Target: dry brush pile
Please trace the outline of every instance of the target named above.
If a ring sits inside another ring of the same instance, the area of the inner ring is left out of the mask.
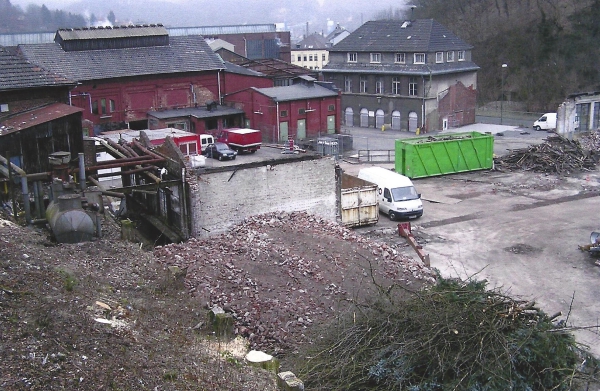
[[[440,278],[434,287],[414,294],[411,298],[400,303],[384,292],[378,305],[358,307],[356,315],[340,322],[336,327],[321,331],[323,336],[316,346],[302,352],[302,356],[307,358],[297,364],[300,375],[310,390],[401,390],[424,391],[461,390],[573,390],[585,383],[598,379],[598,361],[580,350],[573,337],[563,326],[562,322],[552,323],[559,315],[547,316],[532,303],[516,300],[496,291],[485,290],[485,282],[446,280]]]

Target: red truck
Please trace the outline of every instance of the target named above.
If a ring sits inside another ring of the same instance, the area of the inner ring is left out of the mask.
[[[261,132],[259,130],[243,128],[235,128],[222,130],[216,138],[216,141],[226,143],[232,149],[240,153],[248,152],[253,153],[260,149],[262,142]]]

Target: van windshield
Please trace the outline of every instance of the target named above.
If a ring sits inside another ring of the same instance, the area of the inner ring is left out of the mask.
[[[395,188],[391,189],[393,200],[394,201],[414,200],[419,198],[418,194],[416,190],[413,186],[409,186],[407,187],[403,187]]]

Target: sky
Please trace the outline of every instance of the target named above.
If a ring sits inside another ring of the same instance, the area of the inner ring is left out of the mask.
[[[100,21],[112,10],[116,16],[117,22],[122,24],[137,23],[161,23],[168,27],[182,27],[272,23],[285,23],[289,29],[296,28],[306,31],[306,23],[310,32],[324,32],[328,20],[352,30],[369,20],[377,13],[385,10],[403,8],[409,0],[379,0],[375,2],[367,2],[363,0],[171,0],[167,1],[141,0],[11,0],[11,4],[20,6],[24,9],[31,3],[39,5],[45,4],[50,10],[59,9],[69,12],[96,16]]]

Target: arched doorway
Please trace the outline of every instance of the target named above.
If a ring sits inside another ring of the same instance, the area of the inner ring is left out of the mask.
[[[409,115],[408,124],[408,128],[409,132],[416,132],[416,131],[418,124],[418,116],[416,112],[410,112]]]
[[[362,108],[360,112],[360,127],[368,127],[368,122],[369,122],[368,118],[369,114],[368,113],[368,109],[364,108]]]
[[[377,129],[381,129],[384,125],[384,112],[381,108],[376,111],[375,126]]]
[[[347,107],[345,110],[345,125],[350,127],[354,126],[353,123],[353,110],[351,107]]]
[[[401,115],[399,111],[396,110],[392,112],[391,127],[394,130],[401,130]]]

